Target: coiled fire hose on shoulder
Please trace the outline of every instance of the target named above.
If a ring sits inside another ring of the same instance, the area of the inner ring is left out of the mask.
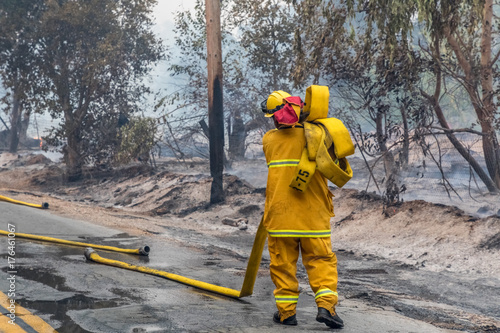
[[[240,291],[188,278],[175,274],[146,267],[142,266],[138,266],[115,260],[107,259],[100,256],[90,247],[85,250],[85,256],[88,260],[103,264],[140,272],[165,278],[201,289],[209,291],[234,298],[239,298],[249,296],[253,293],[254,286],[261,260],[262,254],[266,239],[267,232],[261,220],[257,231],[248,263],[242,287]]]
[[[10,234],[14,234],[16,238],[22,238],[48,242],[74,246],[85,247],[91,247],[95,248],[109,251],[125,253],[130,254],[144,255],[145,256],[149,255],[150,247],[146,245],[138,249],[126,249],[110,246],[101,245],[78,242],[61,239],[51,237],[29,234],[14,232],[16,233],[11,233],[7,231],[0,230],[0,235],[8,236]]]
[[[34,204],[21,201],[17,200],[4,196],[0,195],[0,201],[4,201],[16,204],[28,206],[36,208],[47,209],[49,208],[49,204],[45,202],[44,202],[41,204]]]

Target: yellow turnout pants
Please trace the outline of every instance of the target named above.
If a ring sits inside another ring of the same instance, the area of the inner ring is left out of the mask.
[[[268,236],[268,246],[270,254],[270,272],[272,280],[276,287],[274,294],[277,307],[280,313],[281,320],[288,318],[296,313],[296,305],[299,296],[298,281],[296,277],[296,266],[299,255],[299,248],[302,255],[302,261],[307,271],[310,285],[312,290],[315,294],[315,300],[318,307],[322,307],[331,311],[338,301],[337,286],[338,277],[337,274],[337,259],[331,248],[331,237],[314,238],[272,237]]]

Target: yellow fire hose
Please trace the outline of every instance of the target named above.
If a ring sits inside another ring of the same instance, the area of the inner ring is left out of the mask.
[[[263,217],[262,217],[255,237],[252,249],[247,266],[244,281],[240,293],[239,297],[243,297],[252,295],[255,282],[260,264],[267,236],[267,231],[263,224]]]
[[[49,208],[49,204],[45,202],[41,204],[34,204],[21,201],[17,200],[7,197],[0,195],[0,201],[4,201],[12,203],[17,204],[28,206],[36,208],[47,209]]]
[[[86,247],[85,255],[88,259],[96,262],[163,277],[175,281],[195,287],[235,298],[239,298],[252,295],[254,286],[261,260],[267,234],[261,219],[255,238],[244,279],[242,287],[240,291],[211,284],[170,273],[145,267],[128,264],[127,263],[100,257],[92,248],[131,254],[149,255],[150,250],[150,246],[145,246],[138,249],[125,249],[109,246],[70,241],[51,237],[20,233],[13,233],[16,237],[56,243],[75,246]],[[40,205],[28,203],[16,200],[0,195],[0,200],[33,207],[46,209],[50,206],[47,202]],[[8,236],[11,232],[0,230],[0,235]]]
[[[131,270],[162,277],[188,285],[201,289],[206,290],[234,298],[239,298],[251,295],[253,293],[253,289],[260,264],[267,233],[261,219],[255,238],[241,291],[215,285],[174,274],[142,266],[138,266],[115,260],[107,259],[100,256],[91,248],[85,249],[85,255],[87,259],[99,263]]]
[[[8,236],[10,234],[14,234],[16,237],[36,240],[49,242],[82,247],[92,247],[98,249],[124,253],[133,254],[143,255],[145,256],[149,255],[150,250],[150,246],[145,246],[138,249],[124,249],[116,247],[92,244],[87,243],[70,241],[62,239],[36,235],[21,233],[9,233],[8,231],[0,230],[0,235]]]

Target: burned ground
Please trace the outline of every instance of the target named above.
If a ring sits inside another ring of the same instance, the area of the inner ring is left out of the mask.
[[[333,189],[336,216],[332,220],[332,233],[333,245],[339,257],[340,287],[346,298],[359,298],[378,306],[389,306],[411,317],[430,322],[440,327],[485,332],[499,331],[498,302],[500,295],[500,218],[494,215],[481,218],[471,216],[456,207],[430,203],[422,200],[409,201],[384,208],[384,200],[375,194],[351,189]],[[3,195],[30,202],[49,201],[53,213],[120,229],[130,234],[164,237],[209,251],[224,251],[244,261],[264,209],[265,191],[262,187],[255,187],[235,175],[225,175],[224,180],[226,202],[215,205],[209,205],[211,180],[205,163],[196,161],[183,165],[163,165],[154,170],[145,165],[133,165],[112,171],[88,173],[85,179],[75,183],[64,183],[62,166],[57,164],[27,164],[18,159],[0,165],[0,190]],[[232,222],[243,218],[247,220],[248,229],[238,228],[236,223],[223,223],[224,219]],[[465,289],[472,290],[477,294],[465,301],[459,293]],[[303,284],[308,280],[302,267],[299,273]]]

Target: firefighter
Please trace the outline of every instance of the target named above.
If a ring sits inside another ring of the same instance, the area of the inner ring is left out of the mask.
[[[271,260],[270,265],[271,278],[276,287],[274,294],[278,311],[273,316],[273,322],[285,325],[297,325],[296,306],[299,296],[299,285],[296,275],[299,250],[302,255],[302,261],[307,271],[310,285],[315,295],[315,299],[318,309],[316,320],[325,324],[331,328],[343,328],[343,322],[334,309],[338,301],[337,286],[337,256],[332,252],[330,220],[333,215],[332,194],[327,185],[327,181],[319,171],[314,173],[306,190],[302,192],[289,186],[306,144],[303,124],[308,115],[303,112],[303,103],[299,98],[282,91],[275,91],[260,105],[266,117],[272,117],[276,128],[267,132],[263,138],[263,148],[268,168],[268,174],[264,218],[264,224],[268,232],[268,246]]]

